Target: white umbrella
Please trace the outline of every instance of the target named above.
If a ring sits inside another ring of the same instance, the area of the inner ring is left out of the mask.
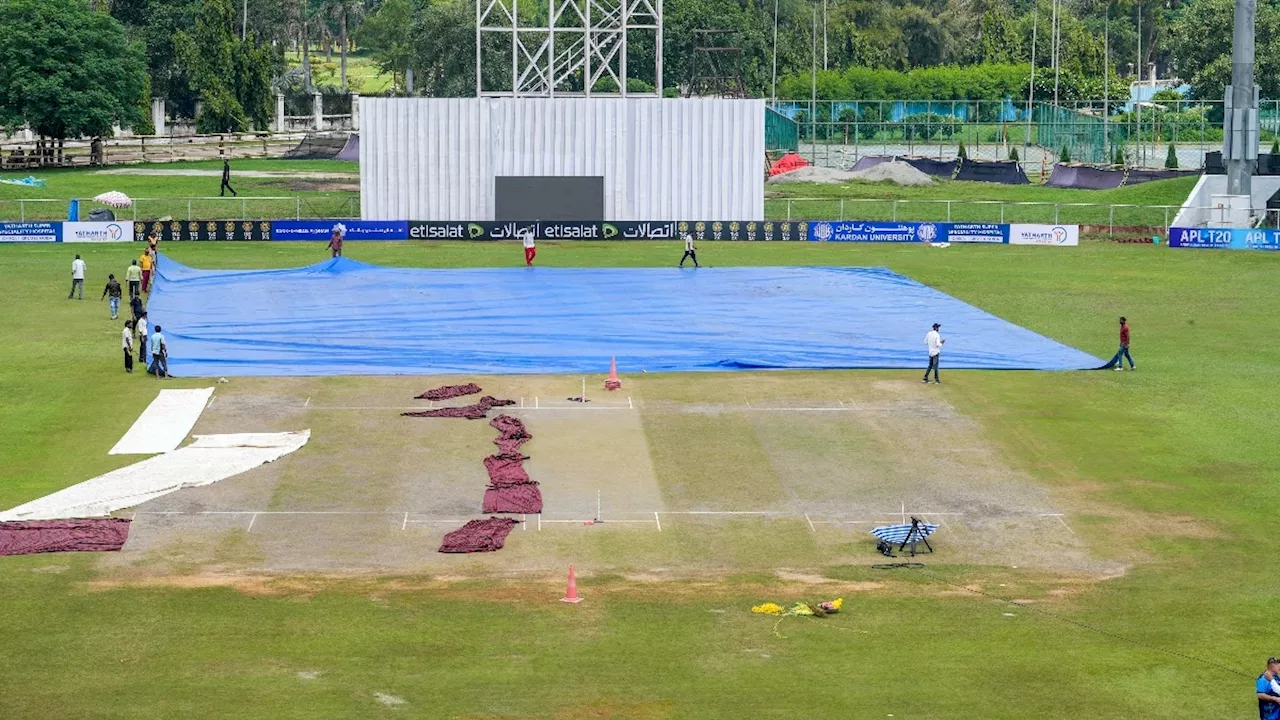
[[[118,191],[111,191],[98,195],[93,200],[113,207],[123,208],[133,204],[133,200],[123,193]]]

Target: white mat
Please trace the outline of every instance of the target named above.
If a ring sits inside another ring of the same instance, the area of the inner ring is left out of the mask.
[[[184,390],[160,390],[158,396],[145,410],[109,453],[113,455],[126,454],[154,454],[170,452],[176,449],[191,431],[213,394],[214,387],[204,389]]]
[[[195,442],[178,450],[141,461],[67,488],[0,514],[0,521],[64,519],[105,516],[116,510],[131,507],[183,488],[207,485],[234,476],[298,450],[309,441],[310,430],[296,432],[197,436]]]

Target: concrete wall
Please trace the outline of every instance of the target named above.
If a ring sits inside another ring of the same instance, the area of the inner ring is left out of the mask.
[[[1239,217],[1233,218],[1229,208],[1218,209],[1217,205],[1226,205],[1224,201],[1214,196],[1226,195],[1226,175],[1203,175],[1172,222],[1172,227],[1246,227],[1248,223],[1242,223]],[[1267,200],[1280,189],[1280,176],[1254,176],[1252,180],[1250,204],[1253,218],[1264,214]]]
[[[764,106],[763,100],[590,98],[517,98],[400,99],[361,98],[361,197],[363,218],[454,221],[494,219],[494,178],[500,176],[604,176],[606,220],[678,220],[682,219],[763,220]]]

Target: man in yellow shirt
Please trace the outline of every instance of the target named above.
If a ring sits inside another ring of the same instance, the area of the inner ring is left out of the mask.
[[[149,252],[144,252],[139,259],[141,270],[141,287],[143,292],[149,293],[149,286],[152,272],[153,262],[152,257]]]

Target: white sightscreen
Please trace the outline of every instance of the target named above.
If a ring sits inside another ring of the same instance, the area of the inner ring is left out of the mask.
[[[362,218],[373,220],[420,220],[443,221],[490,220],[494,217],[494,177],[499,176],[604,176],[606,220],[763,220],[764,140],[764,101],[715,99],[532,98],[389,99],[362,97],[360,158]]]

